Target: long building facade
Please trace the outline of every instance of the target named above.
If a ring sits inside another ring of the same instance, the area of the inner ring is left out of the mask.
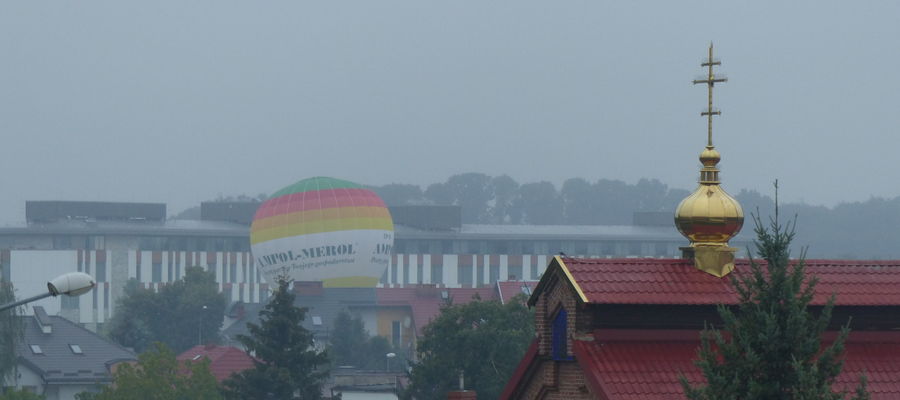
[[[77,298],[62,297],[45,299],[35,303],[52,315],[60,315],[95,329],[111,317],[126,285],[132,280],[146,288],[155,288],[180,279],[188,266],[199,266],[214,272],[220,288],[230,302],[259,303],[268,297],[269,286],[257,271],[250,249],[249,226],[258,203],[202,203],[200,220],[167,219],[165,204],[49,201],[31,201],[26,203],[26,224],[0,228],[0,279],[12,281],[20,298],[44,292],[47,280],[64,273],[79,271],[93,275],[98,283],[96,290]],[[461,224],[459,208],[443,206],[391,207],[396,232],[391,265],[384,272],[378,287],[394,288],[427,285],[452,288],[479,288],[510,280],[538,280],[555,254],[609,258],[636,257],[674,257],[685,242],[671,227],[671,219],[660,220],[649,214],[636,216],[637,224],[626,226],[565,226],[471,225]]]

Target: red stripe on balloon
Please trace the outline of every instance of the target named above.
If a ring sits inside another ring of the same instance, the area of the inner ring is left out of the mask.
[[[259,207],[254,219],[266,218],[271,216],[302,211],[321,209],[359,206],[378,207],[385,207],[384,203],[375,193],[368,189],[329,189],[314,191],[300,192],[282,196],[268,200]]]

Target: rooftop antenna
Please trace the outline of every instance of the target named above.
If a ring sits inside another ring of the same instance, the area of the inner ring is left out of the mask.
[[[713,115],[721,115],[721,111],[713,108],[713,89],[716,83],[722,83],[727,82],[727,77],[723,76],[716,76],[713,69],[714,66],[720,66],[721,62],[713,57],[713,44],[711,41],[708,51],[708,58],[701,63],[701,66],[708,67],[708,73],[706,79],[697,79],[693,80],[693,84],[707,84],[708,88],[708,107],[705,111],[701,112],[701,116],[706,116],[708,120],[708,141],[707,148],[713,148],[712,135]]]

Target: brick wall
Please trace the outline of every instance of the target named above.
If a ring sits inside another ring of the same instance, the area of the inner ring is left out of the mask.
[[[536,361],[540,364],[531,379],[524,381],[525,387],[520,389],[518,398],[525,399],[562,400],[570,399],[575,400],[588,400],[598,398],[591,393],[581,369],[575,361],[559,362],[550,359],[544,359]]]
[[[592,330],[593,316],[581,307],[577,298],[577,294],[567,282],[565,276],[558,267],[547,272],[543,278],[546,285],[535,305],[535,327],[539,340],[538,354],[530,369],[530,373],[524,376],[517,391],[518,399],[564,399],[585,400],[599,398],[591,392],[584,375],[577,361],[556,361],[551,358],[552,336],[552,321],[560,309],[565,309],[567,313],[567,353],[573,355],[573,337],[577,336],[576,332]]]

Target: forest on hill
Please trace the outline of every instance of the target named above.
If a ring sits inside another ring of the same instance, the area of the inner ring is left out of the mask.
[[[372,187],[388,205],[415,205],[420,204],[457,205],[461,207],[463,223],[474,224],[589,225],[631,225],[633,212],[674,212],[679,202],[692,191],[672,188],[654,179],[642,179],[633,184],[611,179],[600,179],[592,182],[582,178],[567,179],[559,188],[547,181],[520,183],[506,175],[492,176],[480,173],[465,173],[452,176],[444,182],[431,184],[424,188],[418,185],[397,183]],[[843,203],[831,208],[797,203],[781,203],[780,214],[783,219],[798,217],[796,245],[808,248],[808,258],[880,259],[900,258],[900,197],[890,199],[872,198],[863,202]],[[775,202],[771,197],[753,190],[742,190],[732,194],[741,204],[747,216],[740,238],[753,238],[751,213],[760,215],[764,220],[773,215]]]

